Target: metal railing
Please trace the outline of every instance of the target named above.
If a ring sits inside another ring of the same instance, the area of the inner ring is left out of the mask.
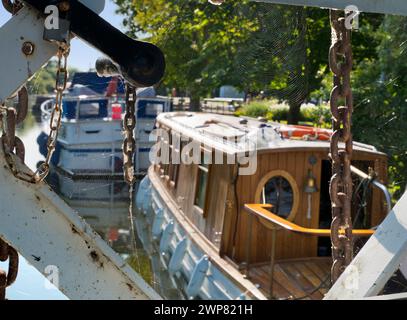
[[[271,298],[273,295],[273,288],[274,272],[276,261],[275,253],[276,251],[276,233],[279,227],[287,231],[310,236],[325,237],[330,237],[331,233],[331,229],[319,229],[305,228],[278,216],[268,210],[273,206],[269,204],[244,204],[245,211],[249,214],[248,239],[246,243],[246,268],[245,273],[248,278],[250,275],[251,244],[253,222],[254,218],[265,223],[261,223],[272,232],[271,256],[270,261],[270,285],[269,289]],[[374,234],[375,230],[369,229],[354,229],[352,232],[355,237],[369,237]]]
[[[202,111],[206,112],[213,113],[228,115],[233,115],[242,105],[244,101],[243,99],[225,98],[207,98],[209,99],[204,99],[201,106]]]
[[[387,211],[390,212],[392,207],[391,197],[390,193],[385,185],[381,183],[371,175],[367,174],[354,166],[351,166],[351,172],[363,179],[371,179],[372,185],[374,186],[381,191],[384,195],[386,201],[387,207]]]

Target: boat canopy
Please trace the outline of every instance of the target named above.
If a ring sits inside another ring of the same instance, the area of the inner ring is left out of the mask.
[[[76,85],[83,85],[87,87],[93,91],[99,94],[106,94],[108,86],[112,79],[112,77],[99,77],[96,72],[76,72],[73,77],[71,87],[73,87]],[[119,79],[117,89],[117,94],[124,94],[124,82]]]

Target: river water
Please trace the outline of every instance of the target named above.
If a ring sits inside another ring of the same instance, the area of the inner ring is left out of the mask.
[[[137,251],[132,250],[131,233],[128,212],[129,198],[127,185],[122,181],[105,180],[101,179],[95,180],[73,180],[52,170],[47,181],[55,191],[93,227],[109,245],[127,261],[136,271],[140,273],[147,282],[154,287],[153,276],[148,256],[142,248],[136,234]],[[48,280],[22,257],[20,255],[20,264],[18,277],[16,281],[7,291],[7,298],[13,300],[48,299],[63,300],[68,298],[56,288],[49,284]],[[26,149],[26,164],[34,171],[37,163],[43,159],[38,147],[36,140],[41,131],[41,124],[35,122],[34,117],[29,117],[24,124],[25,127],[19,129],[18,135],[24,142]],[[6,264],[0,262],[0,267],[6,270]]]

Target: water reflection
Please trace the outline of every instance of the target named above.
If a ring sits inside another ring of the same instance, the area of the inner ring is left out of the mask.
[[[128,211],[129,201],[128,186],[124,181],[112,180],[105,178],[75,180],[62,174],[57,169],[52,168],[46,182],[82,217],[90,224],[99,235],[139,273],[151,286],[156,287],[149,259],[136,235],[136,250],[133,249]],[[46,289],[46,279],[21,256],[19,275],[15,284],[7,291],[9,299],[67,299],[64,295],[57,290]],[[35,141],[41,130],[41,124],[36,123],[31,116],[17,132],[24,143],[26,148],[26,164],[34,171],[37,163],[43,160]]]
[[[134,225],[139,229],[134,230],[136,242],[134,247],[132,241],[132,231],[130,226],[129,213],[129,190],[128,186],[124,181],[108,179],[108,177],[96,179],[93,176],[88,179],[73,179],[54,167],[51,171],[47,179],[49,184],[72,208],[76,210],[111,247],[124,258],[127,263],[137,272],[160,294],[165,298],[180,299],[181,297],[179,293],[169,280],[166,271],[161,268],[159,255],[151,248],[143,248],[143,244],[138,235],[142,236],[144,230],[140,221]],[[144,219],[135,210],[132,215],[137,219]],[[137,191],[138,182],[135,188]]]

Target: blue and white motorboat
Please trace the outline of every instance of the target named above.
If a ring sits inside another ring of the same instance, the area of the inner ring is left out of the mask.
[[[65,173],[72,176],[122,176],[122,168],[123,164],[122,149],[123,138],[122,129],[122,121],[125,105],[123,84],[116,78],[98,78],[96,73],[80,73],[75,75],[72,84],[63,98],[63,115],[55,153],[52,158],[52,164]],[[171,107],[170,100],[164,97],[157,97],[153,88],[138,89],[136,104],[137,112],[135,134],[136,139],[135,170],[135,175],[143,175],[149,166],[149,151],[154,142],[150,140],[150,134],[154,127],[156,117],[159,113],[170,111]],[[49,120],[54,103],[54,99],[49,99],[42,104],[41,109],[44,128],[37,140],[41,153],[45,156],[47,152],[47,143],[49,127]]]

